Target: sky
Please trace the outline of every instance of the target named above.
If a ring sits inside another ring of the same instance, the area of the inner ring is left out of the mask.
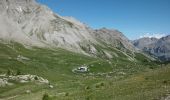
[[[122,32],[126,36],[130,39],[132,40],[147,36],[151,37],[155,37],[159,38],[166,35],[170,35],[170,0],[38,0],[39,3],[46,5],[56,13],[62,16],[71,16],[82,22],[95,29],[103,28],[103,27],[111,29],[116,29]]]

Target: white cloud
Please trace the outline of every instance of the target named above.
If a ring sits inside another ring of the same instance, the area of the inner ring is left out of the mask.
[[[156,34],[147,33],[139,37],[142,38],[146,37],[153,38],[158,38],[159,39],[167,35],[165,34],[156,33]]]

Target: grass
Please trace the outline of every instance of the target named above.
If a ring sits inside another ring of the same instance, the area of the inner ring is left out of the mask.
[[[6,99],[17,100],[42,100],[44,94],[48,92],[49,99],[52,100],[145,100],[158,99],[166,94],[170,91],[170,81],[169,83],[170,66],[168,65],[162,69],[161,67],[144,56],[140,54],[135,54],[136,61],[131,61],[127,59],[128,57],[118,50],[114,48],[108,47],[109,48],[96,47],[99,49],[101,48],[111,52],[111,51],[117,54],[118,56],[111,59],[107,59],[104,57],[99,58],[97,57],[92,57],[79,54],[67,51],[62,49],[56,48],[53,49],[32,47],[31,49],[26,48],[20,44],[12,42],[13,43],[6,44],[0,43],[0,73],[2,74],[7,73],[9,69],[15,73],[20,72],[20,73],[37,75],[47,79],[51,82],[49,83],[55,87],[50,89],[48,85],[42,85],[34,83],[20,84],[20,83],[10,86],[4,87],[0,87],[0,98]],[[89,67],[90,71],[87,73],[73,73],[71,70],[85,64]],[[17,59],[18,55],[21,55],[28,58],[30,59],[28,60],[23,59],[19,60]],[[32,91],[29,94],[25,93],[27,89]]]

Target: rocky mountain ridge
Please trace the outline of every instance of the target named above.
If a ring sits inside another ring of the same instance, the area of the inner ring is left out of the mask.
[[[160,60],[165,61],[170,61],[170,35],[163,37],[159,39],[155,38],[142,38],[138,40],[133,41],[134,46],[135,46],[141,50],[147,53],[149,53],[149,54],[159,58]]]
[[[38,3],[34,0],[1,0],[0,3],[0,12],[1,10],[0,19],[0,38],[1,40],[18,42],[23,44],[33,46],[61,48],[66,49],[71,51],[86,54],[90,54],[88,53],[95,55],[99,53],[99,50],[97,50],[97,46],[100,47],[107,48],[107,46],[111,46],[112,47],[120,50],[124,52],[128,52],[132,53],[136,51],[134,47],[128,39],[120,32],[116,30],[106,29],[106,28],[95,30],[89,27],[77,20],[71,17],[63,17],[55,13],[47,7]],[[105,50],[102,50],[103,53],[104,51],[107,55],[111,55]]]

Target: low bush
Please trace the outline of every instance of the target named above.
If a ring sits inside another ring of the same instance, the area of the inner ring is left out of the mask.
[[[42,100],[50,100],[50,98],[48,94],[46,92],[43,96]]]

